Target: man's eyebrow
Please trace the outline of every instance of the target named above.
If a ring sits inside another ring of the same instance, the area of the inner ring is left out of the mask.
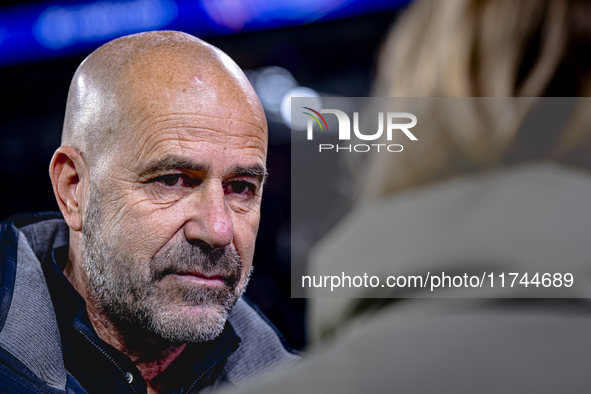
[[[251,177],[255,178],[260,182],[261,186],[265,183],[268,176],[268,173],[265,167],[259,164],[255,164],[251,166],[245,166],[237,165],[232,167],[229,172],[229,176],[241,177]]]
[[[169,155],[161,159],[153,160],[143,165],[137,173],[141,176],[146,176],[166,171],[175,170],[186,170],[198,172],[207,172],[210,168],[210,166],[204,164],[196,163],[180,156],[173,155]]]

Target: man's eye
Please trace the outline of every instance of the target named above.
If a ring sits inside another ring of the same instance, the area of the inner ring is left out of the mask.
[[[169,187],[179,186],[186,187],[190,187],[191,183],[189,179],[185,175],[181,174],[168,174],[170,175],[165,175],[154,179],[155,182],[161,183]]]
[[[244,181],[234,181],[229,183],[225,186],[224,190],[226,194],[235,194],[250,195],[254,194],[255,186],[251,183]]]

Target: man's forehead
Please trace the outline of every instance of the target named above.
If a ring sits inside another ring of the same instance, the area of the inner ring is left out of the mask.
[[[141,120],[144,116],[174,114],[198,114],[220,118],[244,120],[266,129],[266,123],[262,107],[252,87],[242,72],[228,56],[220,52],[208,53],[202,55],[182,52],[165,47],[143,53],[130,67],[126,68],[122,74],[123,83],[119,93],[122,98],[120,102],[123,110],[129,111],[129,116],[136,116]]]
[[[115,159],[134,172],[138,172],[150,162],[157,162],[168,156],[183,157],[187,160],[219,170],[236,164],[244,165],[259,164],[264,165],[266,157],[267,142],[266,133],[259,126],[243,120],[229,119],[190,114],[175,114],[164,116],[153,116],[148,118],[138,126],[136,130],[120,143],[117,154],[122,160]]]
[[[261,151],[263,157],[266,157],[267,141],[267,131],[249,119],[236,119],[196,114],[175,114],[157,116],[153,115],[148,117],[136,127],[126,140],[128,146],[136,146],[139,154],[162,151],[167,152],[172,149],[191,150],[199,151],[205,149],[233,150],[240,152],[251,150]]]

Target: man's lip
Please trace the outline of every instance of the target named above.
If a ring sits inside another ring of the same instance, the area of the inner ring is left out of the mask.
[[[197,277],[209,280],[225,280],[226,278],[222,275],[206,275],[202,273],[198,272],[194,272],[193,271],[189,272],[177,272],[173,274],[180,275],[185,275]]]
[[[212,285],[218,285],[225,284],[229,279],[221,275],[206,275],[202,273],[198,272],[174,272],[169,274],[170,275],[178,276],[182,279],[192,281],[196,283],[204,283]]]

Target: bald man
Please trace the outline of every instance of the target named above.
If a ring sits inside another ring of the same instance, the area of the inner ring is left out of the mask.
[[[192,36],[177,32],[152,32],[123,37],[107,43],[88,56],[75,73],[69,90],[62,140],[51,161],[49,172],[61,214],[45,213],[15,217],[3,222],[1,247],[0,300],[0,392],[87,393],[193,393],[227,382],[240,386],[288,366],[298,360],[259,311],[242,298],[251,270],[266,171],[267,127],[262,106],[243,72],[226,54]]]

